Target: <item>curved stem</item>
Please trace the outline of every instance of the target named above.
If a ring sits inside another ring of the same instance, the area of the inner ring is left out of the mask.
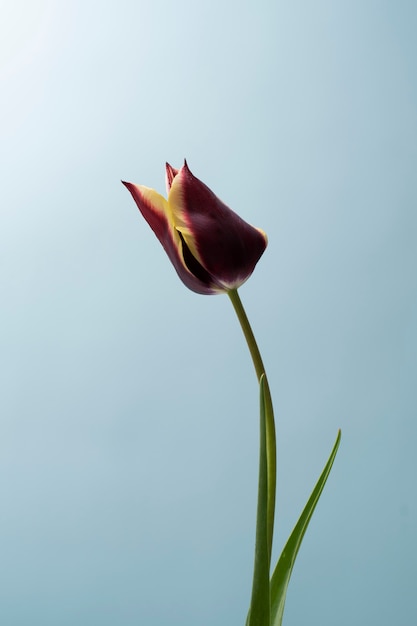
[[[250,352],[258,381],[259,382],[263,373],[265,376],[265,406],[266,428],[266,451],[267,461],[268,521],[267,525],[268,531],[268,547],[269,563],[270,563],[272,547],[275,510],[276,476],[276,445],[274,416],[271,396],[268,382],[264,366],[261,355],[248,319],[237,290],[230,290],[228,294],[232,303],[238,318]]]

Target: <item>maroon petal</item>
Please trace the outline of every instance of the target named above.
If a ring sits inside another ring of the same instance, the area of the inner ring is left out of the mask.
[[[168,201],[173,213],[173,219],[177,228],[182,234],[187,245],[194,256],[214,280],[220,290],[227,290],[238,287],[249,278],[267,245],[267,238],[264,232],[247,223],[222,202],[208,187],[193,175],[186,164],[172,177]]]
[[[149,188],[122,181],[131,194],[144,218],[152,229],[165,250],[180,278],[189,289],[201,294],[213,294],[219,292],[216,282],[206,269],[202,267],[189,250],[182,236],[176,229],[172,219],[172,213],[167,201],[155,191]]]

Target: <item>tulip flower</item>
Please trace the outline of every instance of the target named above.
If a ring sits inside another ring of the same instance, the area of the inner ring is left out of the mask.
[[[166,163],[167,200],[154,190],[147,187],[122,181],[131,193],[139,209],[161,243],[183,283],[193,291],[202,294],[212,294],[228,292],[236,289],[249,278],[267,245],[267,236],[263,231],[248,224],[228,207],[202,182],[193,175],[185,160],[183,167],[179,170]]]
[[[193,291],[203,294],[227,293],[235,310],[251,355],[260,390],[260,445],[254,569],[251,598],[245,626],[282,626],[283,614],[288,586],[296,557],[308,525],[332,467],[340,442],[340,430],[328,460],[271,574],[271,560],[274,525],[276,481],[276,449],[274,416],[271,394],[261,354],[237,289],[249,278],[267,245],[267,237],[263,231],[248,224],[221,201],[207,186],[194,176],[185,162],[179,170],[166,163],[167,200],[154,190],[144,186],[123,182],[131,193],[139,209],[159,240],[184,284]]]

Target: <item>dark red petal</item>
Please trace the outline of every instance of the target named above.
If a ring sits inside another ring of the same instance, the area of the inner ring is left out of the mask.
[[[207,186],[194,176],[186,165],[177,173],[168,201],[173,208],[176,225],[182,222],[185,226],[183,234],[192,251],[195,247],[195,253],[202,265],[213,277],[219,288],[228,289],[237,287],[248,279],[267,245],[266,235],[243,220],[220,200]]]
[[[165,250],[179,276],[185,285],[194,292],[207,295],[219,293],[216,283],[207,271],[193,258],[184,241],[171,223],[169,213],[164,206],[168,204],[164,198],[152,190],[127,182],[121,181],[130,192],[144,218],[152,229]]]

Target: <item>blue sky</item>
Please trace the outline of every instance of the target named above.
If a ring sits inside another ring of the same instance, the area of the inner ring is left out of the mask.
[[[278,485],[275,554],[281,549],[326,460],[339,427],[344,431],[338,457],[301,549],[287,599],[285,626],[416,623],[417,531],[416,479],[417,155],[416,7],[414,2],[244,1],[61,2],[17,0],[0,4],[0,152],[1,170],[0,287],[1,291],[0,396],[0,621],[8,626],[74,624],[171,626],[243,624],[249,600],[252,572],[258,453],[257,386],[245,345],[227,296],[200,297],[184,287],[119,179],[130,180],[164,192],[164,162],[179,166],[185,156],[193,172],[245,219],[268,232],[269,247],[241,294],[264,356],[277,413]]]

